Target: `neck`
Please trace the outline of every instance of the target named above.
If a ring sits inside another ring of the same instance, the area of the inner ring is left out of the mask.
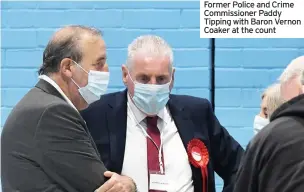
[[[63,92],[68,98],[69,99],[72,101],[72,99],[70,93],[69,94],[67,83],[61,78],[57,76],[59,75],[54,74],[50,74],[52,75],[48,75],[49,77],[50,78],[58,85]]]

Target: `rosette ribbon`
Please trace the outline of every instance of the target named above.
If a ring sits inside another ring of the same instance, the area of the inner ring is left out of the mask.
[[[203,192],[207,192],[208,190],[208,171],[207,166],[209,162],[209,154],[208,150],[206,146],[201,140],[197,139],[192,139],[188,144],[187,149],[188,157],[190,162],[194,167],[202,169],[201,170],[201,172],[203,180],[202,182],[203,186]]]

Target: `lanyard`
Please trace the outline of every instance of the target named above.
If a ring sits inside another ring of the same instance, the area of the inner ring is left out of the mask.
[[[156,143],[150,136],[147,132],[145,128],[139,123],[135,116],[135,115],[129,105],[128,103],[128,108],[129,108],[132,114],[133,118],[137,124],[138,124],[141,129],[143,134],[151,140],[158,150],[158,155],[160,170],[161,174],[165,173],[164,172],[164,169],[162,161],[162,144],[163,146],[162,139],[162,134],[160,134],[160,146],[158,147]]]

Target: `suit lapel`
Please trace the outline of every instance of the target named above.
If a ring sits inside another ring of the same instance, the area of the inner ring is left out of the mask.
[[[110,170],[121,174],[124,157],[125,145],[126,138],[127,118],[127,90],[124,91],[120,93],[118,93],[114,98],[113,96],[112,102],[109,103],[109,111],[107,112],[108,130],[110,134],[110,155],[111,161],[110,166]]]
[[[189,117],[190,115],[183,106],[180,105],[175,99],[173,95],[171,95],[168,105],[170,110],[170,112],[176,125],[181,138],[183,142],[185,148],[187,149],[187,146],[190,140],[193,139],[194,136],[195,128],[192,121],[191,121]]]
[[[202,139],[196,130],[196,128],[193,122],[190,117],[191,113],[184,107],[186,106],[181,105],[174,95],[170,95],[170,99],[168,103],[169,108],[171,114],[179,133],[183,143],[186,150],[187,152],[187,146],[190,141],[195,138]],[[202,184],[201,186],[202,178],[200,169],[196,168],[195,168],[192,164],[191,167],[193,175],[194,185],[195,191],[202,191]]]

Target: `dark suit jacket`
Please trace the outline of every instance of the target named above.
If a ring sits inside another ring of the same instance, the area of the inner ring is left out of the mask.
[[[208,184],[209,192],[215,192],[214,170],[224,179],[224,192],[231,192],[234,182],[234,178],[239,166],[240,161],[244,150],[229,134],[224,127],[220,125],[213,112],[210,103],[205,99],[188,96],[170,95],[170,99],[168,105],[184,145],[186,148],[189,141],[194,138],[198,138],[206,144],[210,153],[211,161],[208,166],[209,177]],[[127,91],[122,92],[118,92],[102,96],[100,100],[92,104],[85,110],[81,112],[96,143],[102,159],[108,169],[121,174],[123,163],[126,137],[127,117]],[[192,167],[195,192],[202,192],[202,177],[200,169]]]
[[[7,119],[2,132],[1,138],[2,142],[1,159],[1,176],[3,192],[12,192],[16,191],[27,192],[61,192],[65,191],[72,192],[92,192],[105,182],[103,174],[106,170],[104,165],[101,160],[93,140],[88,131],[84,121],[79,113],[67,103],[59,92],[51,85],[44,80],[40,80],[35,88],[31,89],[17,105],[16,105]]]

